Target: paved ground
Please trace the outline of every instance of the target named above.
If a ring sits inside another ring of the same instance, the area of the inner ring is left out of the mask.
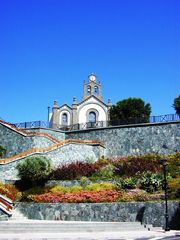
[[[19,234],[21,233],[15,234],[5,234],[1,233],[0,236],[0,240],[150,240],[148,239],[156,240],[160,239],[169,240],[167,239],[176,240],[180,240],[180,231],[173,231],[165,232],[161,230],[146,231],[142,231],[138,230],[139,231],[131,231],[125,232],[127,231],[115,232],[87,232],[83,233],[79,232],[67,233],[27,233]]]

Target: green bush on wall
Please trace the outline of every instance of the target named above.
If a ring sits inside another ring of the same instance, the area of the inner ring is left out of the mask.
[[[36,157],[30,157],[21,162],[17,165],[18,175],[21,179],[21,181],[23,181],[28,182],[30,186],[35,186],[44,183],[49,177],[52,171],[51,165],[49,160],[47,158],[38,156]]]

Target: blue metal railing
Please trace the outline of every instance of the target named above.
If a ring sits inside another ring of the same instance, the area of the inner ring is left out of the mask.
[[[89,123],[77,124],[59,128],[60,129],[67,131],[84,129],[91,128],[100,128],[104,127],[121,125],[130,124],[135,124],[148,122],[141,119],[132,119],[129,121],[124,121],[120,120],[105,122],[102,121],[94,123]],[[165,114],[167,115],[151,116],[150,117],[149,122],[152,123],[171,122],[176,121],[180,121],[180,115],[176,114]],[[33,121],[31,122],[15,123],[14,125],[18,128],[38,128],[36,127],[50,128],[49,123],[48,121]]]
[[[164,122],[179,121],[180,119],[180,115],[178,114],[165,114],[167,115],[152,116],[150,116],[150,122],[153,123]]]
[[[13,124],[18,128],[36,128],[38,127],[49,128],[49,123],[46,121],[33,121],[31,122],[16,123]]]

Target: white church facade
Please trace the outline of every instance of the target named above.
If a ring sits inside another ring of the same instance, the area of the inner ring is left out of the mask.
[[[55,129],[62,129],[71,128],[75,130],[82,129],[91,128],[100,126],[105,128],[108,120],[109,122],[109,111],[112,105],[110,98],[107,104],[103,101],[102,91],[102,87],[95,74],[89,74],[87,81],[84,81],[83,92],[83,97],[81,102],[77,103],[76,99],[74,96],[72,106],[65,104],[59,106],[57,101],[54,101],[54,104],[52,108],[52,112],[50,122],[50,126]]]

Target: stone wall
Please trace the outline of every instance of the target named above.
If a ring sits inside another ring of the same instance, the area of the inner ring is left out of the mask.
[[[63,164],[70,163],[76,161],[85,161],[83,162],[89,161],[93,161],[97,160],[100,156],[104,154],[104,148],[100,146],[93,146],[85,144],[74,143],[70,143],[53,150],[43,154],[35,154],[32,156],[36,156],[38,155],[43,156],[47,158],[51,161],[53,167],[56,167]],[[3,182],[15,180],[18,180],[16,167],[19,162],[23,160],[23,158],[20,159],[16,160],[15,160],[5,164],[0,164],[0,182]]]
[[[122,156],[140,154],[151,153],[155,153],[166,154],[173,153],[180,150],[180,122],[173,122],[169,123],[149,124],[145,124],[130,126],[123,126],[100,129],[96,129],[80,131],[69,132],[63,133],[59,131],[46,129],[30,129],[26,131],[33,131],[44,132],[50,134],[59,140],[70,139],[70,138],[81,139],[97,139],[101,141],[105,144],[106,150],[103,154],[107,156]],[[26,151],[32,148],[44,148],[49,146],[53,144],[51,140],[45,137],[41,136],[30,136],[26,137],[0,124],[0,145],[4,146],[7,150],[6,156],[9,156]]]
[[[46,153],[45,156],[50,159],[51,159],[53,166],[63,165],[67,163],[71,163],[77,161],[85,162],[89,161],[92,162],[96,160],[101,156],[104,154],[104,148],[100,146],[93,146],[85,144],[79,143],[69,143],[53,151]]]
[[[6,150],[6,157],[13,155],[20,152],[25,151],[30,148],[32,143],[31,138],[28,138],[0,124],[0,145],[2,145]]]
[[[0,124],[0,145],[1,145],[6,149],[6,153],[5,157],[7,157],[18,154],[19,153],[24,152],[30,149],[35,148],[45,148],[54,144],[54,142],[46,137],[42,136],[24,136],[18,132],[15,131],[5,126]]]
[[[138,221],[144,224],[151,224],[154,226],[160,227],[164,226],[164,213],[165,207],[164,202],[132,202],[130,203],[78,203],[80,204],[71,203],[16,203],[15,208],[16,208],[27,217],[30,219],[60,220],[73,221],[110,221],[114,222],[121,221]],[[169,221],[171,229],[180,229],[180,206],[179,202],[173,201],[175,202],[168,202]]]
[[[139,154],[153,153],[166,154],[173,153],[180,150],[180,121],[176,122],[167,123],[151,124],[142,124],[130,126],[122,126],[100,129],[96,129],[80,131],[68,132],[66,134],[66,139],[70,138],[83,139],[97,139],[103,142],[107,149],[106,156],[123,156]]]
[[[65,133],[54,129],[38,128],[31,128],[29,129],[23,129],[24,131],[31,132],[43,132],[48,134],[52,136],[60,141],[66,140],[65,139]]]
[[[11,163],[4,164],[0,164],[0,182],[5,183],[7,181],[17,180],[19,179],[17,175],[18,174],[18,170],[17,172],[16,167],[19,161],[20,161],[22,160],[18,160],[14,161],[9,162]]]

